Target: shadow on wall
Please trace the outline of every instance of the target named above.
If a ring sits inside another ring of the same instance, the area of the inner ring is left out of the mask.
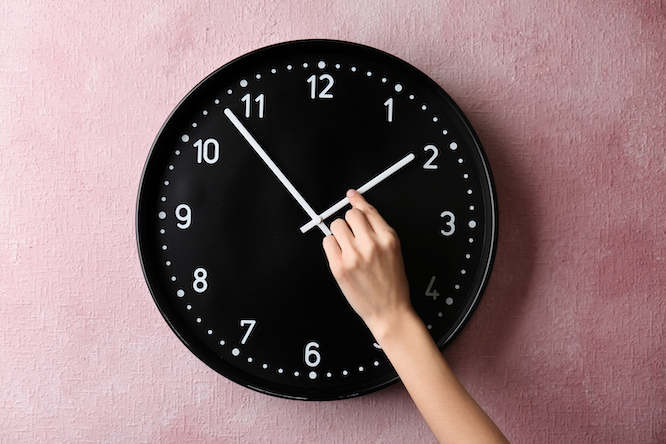
[[[479,136],[487,155],[495,182],[499,209],[499,229],[497,253],[490,280],[479,305],[460,335],[448,349],[446,355],[452,366],[474,366],[473,362],[483,359],[483,367],[493,367],[495,360],[500,359],[504,350],[510,348],[516,328],[520,323],[523,316],[523,310],[533,274],[536,251],[535,241],[537,230],[534,205],[527,176],[520,168],[520,159],[516,159],[516,150],[512,148],[512,137],[501,135],[509,129],[502,129],[483,119],[485,114],[467,115]]]

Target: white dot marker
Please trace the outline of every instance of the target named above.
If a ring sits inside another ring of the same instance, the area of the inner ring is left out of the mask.
[[[158,218],[162,220],[163,220],[167,217],[167,213],[163,211],[160,211],[158,214]]]
[[[317,377],[317,373],[314,371],[310,371],[312,372],[309,372],[308,376],[311,380],[315,380]]]
[[[468,226],[472,229],[476,228],[477,225],[476,221],[472,220],[470,220],[468,224]]]
[[[183,289],[179,289],[178,291],[177,289],[176,295],[180,298],[184,297],[185,295],[185,291]]]
[[[240,86],[244,88],[248,86],[248,81],[245,79],[241,79],[239,83]]]
[[[448,306],[452,305],[454,301],[453,300],[451,297],[447,297],[445,301]]]
[[[453,151],[454,151],[458,148],[458,144],[456,142],[452,142],[449,144],[449,148]]]
[[[394,86],[394,90],[399,93],[403,91],[403,85],[399,83],[398,83]]]
[[[319,61],[317,67],[318,65],[318,68],[323,70],[326,66],[326,62],[324,61]]]
[[[240,349],[236,348],[233,348],[231,352],[233,356],[237,357],[239,356],[241,352],[240,353]]]
[[[190,138],[188,134],[183,134],[181,137],[181,141],[185,143],[189,142]]]

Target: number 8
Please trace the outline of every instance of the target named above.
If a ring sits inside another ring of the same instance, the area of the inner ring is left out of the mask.
[[[207,271],[201,267],[196,269],[195,269],[193,274],[194,276],[194,280],[192,285],[194,290],[198,293],[202,293],[206,291],[208,287],[208,283],[207,283],[206,279],[208,275]]]

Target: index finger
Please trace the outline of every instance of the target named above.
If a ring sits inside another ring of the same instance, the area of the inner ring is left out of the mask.
[[[374,206],[371,205],[360,193],[353,189],[348,190],[346,195],[349,200],[352,207],[357,209],[363,212],[372,229],[376,232],[379,230],[392,230],[389,225],[379,213]]]

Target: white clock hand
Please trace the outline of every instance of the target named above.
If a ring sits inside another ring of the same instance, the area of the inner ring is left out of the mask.
[[[378,184],[385,180],[399,170],[414,160],[416,156],[412,153],[409,154],[369,181],[357,189],[356,191],[362,194],[368,191]],[[311,218],[314,219],[299,228],[303,234],[315,226],[315,221],[319,219],[323,221],[350,203],[348,198],[345,197],[318,216],[321,219]]]
[[[323,219],[316,213],[299,192],[282,172],[261,146],[247,129],[229,108],[225,108],[224,113],[231,122],[254,150],[289,192],[306,213],[311,217],[312,226],[318,226],[325,235],[330,235],[331,233],[327,226],[323,223]]]

